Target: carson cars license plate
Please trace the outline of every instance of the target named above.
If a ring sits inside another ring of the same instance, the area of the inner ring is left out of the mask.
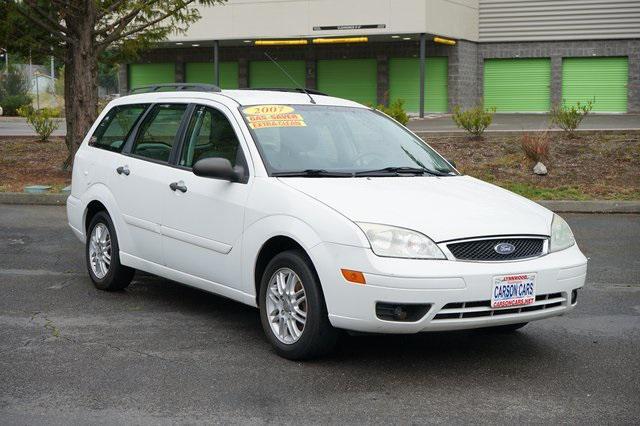
[[[494,277],[491,304],[491,308],[503,308],[508,307],[529,305],[535,302],[535,288],[536,274],[517,274],[513,275],[498,276]]]

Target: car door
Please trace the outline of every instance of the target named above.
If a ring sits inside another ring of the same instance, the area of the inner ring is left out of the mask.
[[[174,150],[174,146],[180,138],[185,113],[189,104],[183,103],[154,104],[147,112],[134,133],[127,142],[120,162],[116,167],[112,176],[111,186],[128,233],[130,244],[126,253],[143,261],[164,265],[161,234],[161,222],[163,205],[168,187],[166,183],[171,176],[169,162]]]
[[[166,191],[162,230],[166,262],[168,267],[227,287],[240,287],[240,273],[241,237],[243,232],[245,207],[251,186],[244,141],[237,123],[228,109],[223,106],[195,105],[187,126],[181,149],[176,159],[176,167],[170,171],[171,178],[164,183],[166,188],[173,184],[171,191]],[[244,167],[246,177],[242,183],[196,176],[192,171],[193,166],[198,160],[209,157],[222,157],[228,159],[232,165]]]

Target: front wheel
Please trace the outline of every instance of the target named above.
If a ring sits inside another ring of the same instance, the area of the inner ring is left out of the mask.
[[[329,352],[336,346],[338,332],[330,324],[319,280],[307,257],[300,250],[289,250],[276,255],[268,264],[262,277],[259,297],[261,322],[267,338],[279,355],[292,360],[309,359]]]

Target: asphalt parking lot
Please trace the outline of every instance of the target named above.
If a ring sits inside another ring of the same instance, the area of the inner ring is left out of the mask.
[[[581,248],[590,259],[587,287],[580,293],[578,308],[569,315],[533,323],[511,336],[477,331],[399,336],[347,336],[332,357],[300,364],[277,357],[262,336],[257,310],[152,276],[139,276],[126,291],[111,294],[94,289],[84,271],[83,247],[66,227],[64,207],[0,206],[0,424],[243,423],[528,423],[637,424],[640,410],[640,215],[564,215],[574,230]]]

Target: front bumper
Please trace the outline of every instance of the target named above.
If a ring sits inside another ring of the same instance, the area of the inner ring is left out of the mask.
[[[322,243],[312,249],[311,254],[322,284],[330,320],[335,327],[356,331],[383,333],[413,333],[428,331],[466,329],[526,322],[563,314],[573,309],[571,298],[572,291],[583,286],[586,278],[587,260],[576,245],[568,249],[529,260],[506,262],[469,262],[446,260],[424,260],[385,258],[377,256],[369,249],[330,243]],[[491,288],[494,275],[537,273],[536,294],[541,296],[535,309],[516,311],[495,310],[480,306],[469,308],[455,306],[461,314],[456,318],[441,313],[453,312],[450,305],[491,300]],[[407,322],[381,320],[376,315],[376,302],[408,304],[431,304],[429,311],[417,321]],[[366,285],[353,284],[346,281],[339,272],[341,268],[361,271],[365,274]]]

